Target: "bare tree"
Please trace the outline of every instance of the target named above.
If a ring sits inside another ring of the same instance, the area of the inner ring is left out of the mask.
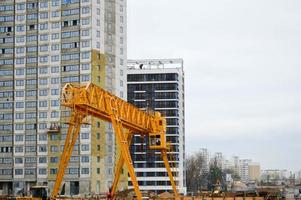
[[[208,180],[207,179],[208,173],[205,169],[205,162],[206,162],[202,154],[200,153],[196,153],[196,154],[189,156],[186,160],[186,179],[187,191],[190,192],[196,193],[202,190],[207,188],[207,184]]]

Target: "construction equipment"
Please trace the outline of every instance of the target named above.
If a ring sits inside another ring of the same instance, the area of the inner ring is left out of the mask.
[[[16,197],[16,200],[47,200],[47,186],[34,186],[30,187],[30,196],[24,196]]]
[[[96,117],[105,121],[112,123],[116,136],[117,145],[119,145],[121,150],[121,154],[116,166],[114,180],[110,192],[111,199],[113,198],[116,191],[122,169],[125,164],[129,173],[136,195],[138,200],[142,200],[142,197],[135,173],[129,149],[132,137],[137,134],[143,136],[149,137],[150,144],[149,148],[153,150],[160,150],[174,193],[176,199],[179,197],[167,156],[168,145],[166,141],[166,119],[158,112],[144,112],[131,104],[117,97],[97,86],[91,83],[81,86],[75,86],[69,83],[68,83],[63,87],[62,94],[62,105],[71,109],[71,115],[63,152],[60,160],[58,172],[51,196],[52,200],[56,198],[58,194],[64,175],[65,170],[68,165],[72,152],[80,131],[80,128],[86,117],[91,116]]]

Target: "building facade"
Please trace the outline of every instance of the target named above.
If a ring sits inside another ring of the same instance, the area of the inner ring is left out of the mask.
[[[78,84],[92,82],[97,85],[103,87],[122,98],[126,98],[125,72],[126,68],[126,0],[1,0],[0,5],[0,146],[0,194],[15,194],[19,191],[27,191],[30,186],[38,184],[48,185],[51,190],[54,182],[68,126],[66,123],[71,112],[60,106],[60,97],[61,89],[65,83],[74,83]],[[95,118],[89,118],[90,125],[83,125],[66,173],[64,184],[66,194],[76,194],[107,192],[111,184],[114,172],[114,162],[119,150],[115,146],[115,140],[111,126]],[[127,177],[125,174],[120,187],[124,188],[127,184]]]
[[[241,181],[246,182],[250,181],[249,180],[249,163],[253,162],[249,159],[240,159],[239,162],[239,175],[241,179]]]
[[[248,168],[249,178],[250,181],[254,181],[259,182],[260,180],[261,172],[260,168],[260,164],[258,163],[252,162],[248,164]]]
[[[167,141],[171,143],[171,150],[168,154],[171,166],[179,192],[186,193],[185,172],[185,147],[184,92],[184,84],[183,59],[151,59],[149,60],[128,60],[128,67],[127,76],[128,102],[132,103],[143,110],[152,110],[161,112],[162,115],[166,117],[167,123]],[[166,191],[172,191],[168,176],[161,157],[160,152],[148,149],[148,138],[142,138],[135,135],[131,148],[131,152],[137,177],[141,190],[150,190],[159,193]],[[129,178],[129,187],[131,187],[131,182]]]

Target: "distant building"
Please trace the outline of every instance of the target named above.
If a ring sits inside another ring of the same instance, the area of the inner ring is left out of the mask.
[[[260,181],[260,177],[261,173],[260,169],[260,165],[259,163],[251,162],[253,163],[249,163],[248,166],[248,175],[249,181],[256,181],[256,182]]]
[[[234,172],[235,175],[238,176],[239,176],[240,172],[239,174],[239,157],[237,156],[233,156],[231,161],[232,163],[232,168]]]
[[[185,170],[185,142],[184,99],[184,82],[183,59],[148,59],[146,60],[128,60],[127,80],[128,92],[128,101],[143,110],[152,110],[160,112],[167,119],[167,141],[171,143],[171,151],[168,156],[170,161],[176,182],[180,193],[186,193]],[[141,190],[150,190],[159,193],[172,190],[168,176],[160,154],[147,148],[148,138],[143,138],[136,136],[133,139],[133,144],[131,148],[131,152],[137,177]],[[129,187],[132,188],[131,181],[129,181]]]
[[[266,170],[262,170],[261,173],[261,181],[265,183],[269,183],[277,185],[279,185],[285,182],[285,180],[290,179],[291,177],[291,172],[285,169],[286,170],[272,169],[268,169]]]
[[[209,172],[209,168],[210,156],[208,149],[204,148],[201,148],[199,152],[202,157],[204,161],[204,164],[201,170],[202,170],[202,173],[207,173]]]
[[[249,180],[249,163],[251,163],[251,160],[249,159],[243,159],[239,160],[239,175],[241,179],[241,181],[246,182],[250,181]]]

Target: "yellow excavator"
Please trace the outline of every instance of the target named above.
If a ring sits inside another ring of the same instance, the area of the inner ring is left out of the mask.
[[[160,151],[171,183],[175,198],[178,199],[179,197],[176,184],[174,180],[167,156],[170,145],[166,141],[166,119],[158,112],[145,112],[127,102],[91,83],[85,85],[77,86],[67,83],[62,90],[62,100],[61,104],[71,110],[71,114],[63,152],[60,159],[59,167],[54,186],[50,198],[55,199],[57,198],[64,176],[65,169],[67,168],[74,146],[78,138],[80,128],[84,121],[89,116],[93,116],[108,122],[112,123],[116,137],[116,142],[122,151],[116,166],[114,180],[109,195],[112,200],[115,194],[123,166],[126,165],[136,195],[138,200],[142,200],[142,196],[135,173],[129,149],[130,147],[131,140],[134,134],[149,138],[150,149]]]

